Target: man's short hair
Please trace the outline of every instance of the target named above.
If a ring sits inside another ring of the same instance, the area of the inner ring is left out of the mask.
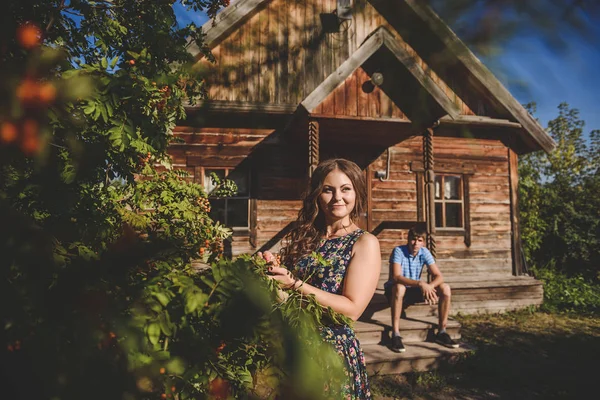
[[[421,237],[424,239],[426,238],[427,232],[425,228],[417,226],[414,226],[409,229],[408,234],[408,239],[409,241]]]

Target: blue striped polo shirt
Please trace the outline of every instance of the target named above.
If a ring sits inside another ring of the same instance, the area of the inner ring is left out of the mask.
[[[390,257],[390,272],[393,272],[391,267],[393,263],[397,263],[401,265],[402,269],[402,274],[403,276],[413,280],[420,280],[421,273],[424,265],[430,266],[430,265],[435,264],[435,260],[429,250],[425,247],[421,247],[418,252],[417,255],[413,256],[409,252],[408,245],[404,245],[395,247]],[[394,280],[390,273],[389,281]]]

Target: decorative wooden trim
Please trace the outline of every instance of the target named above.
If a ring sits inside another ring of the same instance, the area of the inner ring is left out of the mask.
[[[249,242],[252,247],[256,248],[257,244],[257,200],[254,198],[249,198],[249,228],[250,232],[249,238]]]
[[[417,204],[417,221],[421,222],[425,222],[425,203],[424,199],[425,195],[425,189],[424,182],[423,169],[421,169],[420,172],[416,172],[416,182]],[[412,169],[412,162],[411,164],[411,171]]]
[[[471,246],[471,231],[470,208],[470,194],[469,190],[470,174],[462,174],[463,188],[463,200],[464,234],[464,241],[466,246],[469,247]]]
[[[320,160],[319,147],[320,136],[319,131],[319,125],[318,120],[310,119],[308,125],[308,157],[309,173],[309,177],[311,177]]]
[[[233,101],[206,100],[198,102],[195,106],[185,106],[186,113],[195,112],[237,113],[247,113],[280,114],[293,114],[298,107],[296,104],[275,104],[263,103],[243,102]]]
[[[508,149],[509,163],[510,202],[512,233],[512,242],[511,249],[513,261],[513,274],[517,276],[523,275],[525,271],[523,263],[520,233],[519,208],[518,205],[518,159],[517,154],[510,148]]]
[[[473,78],[472,83],[479,92],[488,93],[519,122],[527,133],[541,149],[550,152],[556,147],[556,143],[545,131],[542,127],[510,93],[444,22],[440,18],[434,11],[421,0],[404,0],[417,16],[421,18],[437,36],[441,39],[445,46],[470,73]]]
[[[433,136],[433,128],[427,128],[423,133],[423,158],[425,186],[425,203],[427,231],[428,233],[427,242],[427,246],[435,259],[436,256],[436,246],[435,235],[436,231],[435,214],[435,188],[434,159]]]
[[[442,90],[423,70],[419,64],[414,62],[414,57],[409,54],[398,42],[396,38],[384,27],[380,26],[375,30],[371,34],[366,40],[338,69],[331,74],[312,92],[302,101],[301,105],[310,113],[332,93],[337,87],[378,50],[384,45],[407,70],[432,97],[450,118],[456,118],[461,113],[458,108]]]

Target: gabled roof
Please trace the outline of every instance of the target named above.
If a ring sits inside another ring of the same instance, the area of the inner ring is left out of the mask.
[[[383,27],[378,27],[365,41],[340,67],[325,79],[301,104],[310,113],[349,76],[358,68],[362,66],[365,62],[382,48],[386,48],[401,67],[405,68],[411,77],[424,89],[428,96],[436,106],[437,114],[431,118],[438,119],[446,115],[455,120],[460,114],[460,110],[430,77],[423,70],[419,64],[414,62],[414,57],[401,47],[391,33]]]
[[[209,48],[213,48],[233,30],[261,9],[264,5],[273,0],[238,0],[232,3],[212,19],[206,22],[202,27],[202,31],[205,35],[204,40],[204,44]],[[196,45],[190,46],[190,51],[195,55],[200,52]]]
[[[403,0],[427,25],[443,42],[448,50],[456,57],[457,61],[463,64],[469,71],[478,86],[490,92],[498,103],[504,107],[514,119],[518,121],[540,147],[548,153],[556,147],[554,140],[546,133],[544,129],[511,94],[485,66],[431,8],[419,0]]]
[[[466,70],[468,74],[465,84],[471,89],[484,94],[499,108],[521,125],[526,134],[525,138],[533,148],[540,148],[548,152],[553,150],[557,145],[541,126],[439,17],[430,7],[420,0],[400,0],[402,7],[411,11],[411,17],[415,17],[434,35],[441,41],[454,59],[453,61]],[[419,66],[408,61],[411,56],[401,47],[390,33],[381,29],[376,31],[337,70],[324,81],[301,104],[309,111],[315,107],[351,73],[382,47],[390,51],[394,56],[422,86],[439,107],[453,120],[464,120],[456,106],[422,70]],[[204,24],[202,29],[205,34],[205,44],[211,49],[215,47],[235,29],[268,4],[272,0],[237,0],[211,20]],[[374,3],[387,3],[389,10],[398,10],[401,6],[393,6],[386,0],[375,0]],[[200,51],[193,45],[189,50],[196,55]]]

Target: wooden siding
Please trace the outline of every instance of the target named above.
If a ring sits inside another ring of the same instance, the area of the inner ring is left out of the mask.
[[[389,97],[385,92],[378,87],[370,87],[370,77],[362,68],[359,68],[352,74],[325,99],[312,113],[316,115],[331,116],[367,117],[378,118],[392,118],[404,120],[409,120],[400,109]],[[369,87],[366,91],[365,87]]]
[[[377,27],[384,26],[397,38],[398,42],[414,59],[423,70],[459,108],[462,114],[469,115],[475,114],[449,85],[436,74],[373,6],[366,0],[356,0],[352,20],[343,22],[338,32],[326,32],[322,21],[329,17],[336,17],[332,13],[336,7],[336,0],[274,0],[257,12],[212,49],[216,61],[213,65],[206,60],[199,61],[205,66],[210,99],[275,104],[281,103],[298,104],[305,98],[328,76],[352,54]],[[333,112],[340,116],[343,110],[335,108],[335,104],[348,106],[343,115],[361,115],[361,110],[354,110],[354,101],[340,100],[353,96],[361,97],[365,93],[349,81],[342,91],[335,92],[339,99],[323,106],[333,106]],[[378,93],[371,93],[370,98],[379,97],[378,101],[370,103],[365,112],[376,114],[393,112],[387,100]],[[379,111],[375,108],[377,104],[381,105]],[[361,104],[357,99],[357,107]]]
[[[505,145],[497,140],[434,137],[435,172],[468,174],[469,194],[470,240],[470,247],[465,242],[464,231],[454,233],[440,229],[436,235],[437,257],[442,271],[450,279],[465,275],[510,275],[512,268],[511,243],[511,213],[508,153]],[[378,226],[384,227],[386,221],[404,222],[404,226],[423,220],[418,214],[418,171],[422,169],[422,137],[415,136],[398,144],[391,149],[391,169],[388,180],[383,182],[371,175],[372,195],[371,225],[376,231]],[[394,246],[407,243],[407,228],[393,228],[377,231],[382,253],[382,259],[387,260]],[[370,167],[372,171],[385,170],[387,162],[387,153],[383,153]],[[382,274],[387,274],[387,268],[383,268]]]
[[[256,249],[270,249],[273,251],[278,251],[280,247],[280,242],[284,235],[289,231],[290,223],[296,220],[298,212],[301,206],[301,200],[257,200],[257,212]]]
[[[273,133],[274,129],[218,128],[199,128],[183,126],[177,126],[174,130],[174,136],[182,143],[174,143],[169,146],[168,152],[175,167],[192,169],[197,166],[214,167],[235,167],[248,157],[252,150],[267,137]]]

